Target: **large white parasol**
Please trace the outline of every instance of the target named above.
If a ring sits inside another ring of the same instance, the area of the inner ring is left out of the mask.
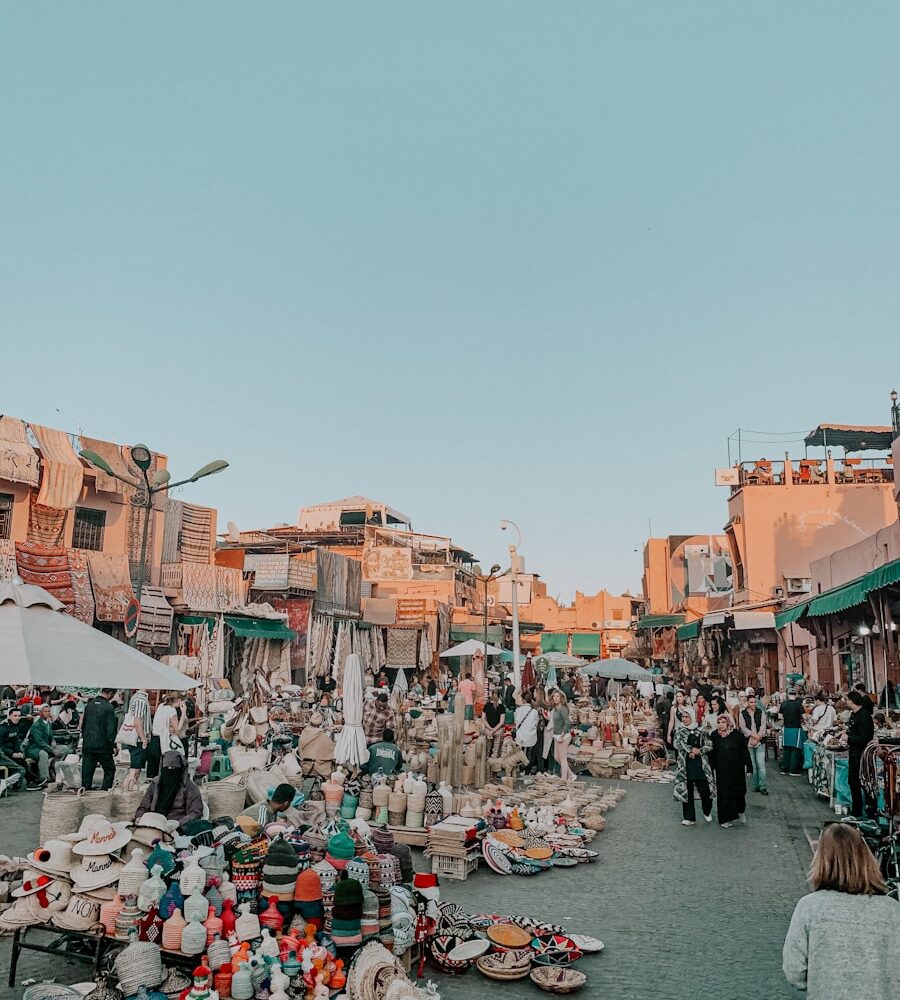
[[[344,669],[342,694],[344,723],[336,741],[334,756],[335,763],[352,767],[360,766],[368,761],[369,754],[362,725],[364,680],[362,663],[359,655],[351,652],[346,658]]]
[[[64,687],[121,688],[152,690],[187,690],[196,686],[197,681],[65,613],[63,604],[46,591],[13,578],[0,583],[0,681],[12,685],[51,685]]]

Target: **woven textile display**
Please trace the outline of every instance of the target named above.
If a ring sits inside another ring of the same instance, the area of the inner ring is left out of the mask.
[[[386,661],[387,667],[413,667],[417,665],[417,642],[419,633],[417,629],[406,629],[388,628],[387,633]]]
[[[404,599],[397,599],[396,623],[398,626],[403,625],[419,625],[423,623],[425,618],[426,603],[424,599]]]
[[[38,486],[40,476],[38,455],[27,440],[25,425],[22,420],[5,415],[0,417],[0,478],[33,486]]]
[[[174,613],[161,588],[145,586],[142,593],[136,642],[140,645],[144,646],[168,648],[170,639]]]
[[[213,546],[212,533],[212,511],[207,508],[200,507],[187,503],[183,503],[181,530],[182,534],[181,551],[181,561],[204,564],[210,563]]]
[[[67,552],[64,548],[43,546],[35,543],[16,543],[16,560],[19,574],[23,582],[41,587],[69,607],[73,607],[75,603],[75,594],[73,589]]]
[[[218,609],[217,583],[216,574],[217,567],[213,565],[205,565],[186,563],[183,566],[182,581],[183,601],[190,609],[209,611]]]
[[[137,591],[138,585],[137,577],[139,571],[142,540],[144,525],[144,520],[147,513],[143,507],[128,503],[127,510],[126,541],[128,554],[128,560],[133,588]],[[148,566],[149,566],[150,555],[154,549],[154,519],[151,513],[149,520],[147,542]]]
[[[74,507],[81,493],[84,468],[73,447],[69,435],[61,431],[35,424],[29,424],[41,448],[42,474],[37,502],[46,506],[67,509]]]
[[[179,546],[179,538],[182,526],[182,514],[183,502],[169,498],[166,502],[165,507],[162,554],[161,560],[163,564],[170,564],[180,562],[181,558]]]
[[[103,459],[117,475],[131,478],[131,473],[123,458],[121,448],[113,443],[92,438],[82,435],[80,441],[82,450],[90,450]],[[127,494],[132,492],[131,487],[96,467],[95,472],[96,489],[100,491],[121,494]]]
[[[16,566],[15,543],[12,539],[0,539],[0,581],[11,579],[17,572]]]
[[[32,492],[30,497],[29,514],[29,522],[27,534],[27,541],[46,546],[62,546],[64,539],[66,514],[66,510],[45,506],[36,502],[36,495]]]
[[[241,608],[244,604],[244,584],[241,570],[227,567],[215,566],[216,604],[217,609]]]
[[[134,595],[130,579],[127,560],[124,554],[114,553],[90,552],[87,556],[93,590],[96,617],[99,621],[112,622],[123,622],[127,605]]]
[[[74,598],[74,605],[71,612],[73,616],[88,625],[93,625],[94,619],[94,599],[89,575],[87,554],[84,550],[73,549],[68,551],[68,560]]]

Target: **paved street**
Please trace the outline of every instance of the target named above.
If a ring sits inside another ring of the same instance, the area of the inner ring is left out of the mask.
[[[783,981],[780,966],[781,944],[794,903],[805,890],[804,874],[811,857],[807,839],[829,815],[804,779],[775,776],[769,798],[750,794],[749,825],[726,830],[704,824],[684,829],[670,786],[623,783],[627,793],[617,808],[609,812],[607,828],[594,842],[602,855],[595,864],[529,878],[499,877],[483,869],[463,884],[446,882],[443,895],[470,909],[529,913],[603,939],[607,948],[603,955],[586,957],[578,965],[590,978],[583,996],[636,1000],[695,1000],[700,997],[776,1000],[798,995]],[[41,796],[30,794],[0,801],[0,844],[5,853],[23,853],[34,844]],[[474,969],[461,978],[435,976],[446,1000],[472,996],[473,990],[485,987],[496,1000],[539,995],[530,984],[488,984]],[[29,955],[20,963],[19,983],[28,975],[53,974],[43,956]],[[9,942],[3,941],[0,967],[7,968]],[[20,996],[20,990],[6,990],[4,980],[0,1000]],[[87,965],[72,964],[75,977],[85,979]]]

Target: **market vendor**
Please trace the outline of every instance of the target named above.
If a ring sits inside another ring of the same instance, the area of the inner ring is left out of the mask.
[[[402,753],[395,742],[395,733],[389,728],[384,728],[382,740],[369,747],[369,761],[362,767],[365,772],[373,774],[380,770],[387,776],[398,773],[402,768],[403,762]]]
[[[42,704],[39,709],[38,714],[28,731],[25,744],[25,754],[30,759],[36,761],[40,782],[45,785],[49,780],[50,774],[50,762],[56,755],[54,734],[51,721],[51,710],[49,704]]]
[[[169,820],[177,821],[180,828],[191,822],[202,818],[204,809],[200,790],[190,778],[184,757],[178,751],[170,750],[162,755],[160,775],[151,781],[135,814],[135,822],[138,823],[144,813],[151,812],[162,814]]]
[[[492,692],[489,699],[483,710],[483,723],[485,736],[492,737],[497,734],[503,729],[505,718],[505,712],[504,708],[500,703],[499,694],[496,688]]]
[[[292,806],[298,790],[288,783],[281,783],[271,790],[266,800],[252,805],[239,814],[238,820],[242,817],[258,824],[260,829],[264,829],[269,823],[278,822],[285,822],[295,827],[300,826],[301,818]]]
[[[9,775],[18,775],[18,780],[13,787],[15,791],[24,788],[26,784],[25,756],[21,744],[19,732],[19,724],[21,716],[20,708],[14,707],[7,713],[7,719],[0,726],[0,767],[5,768]]]
[[[304,775],[315,775],[322,778],[328,778],[333,770],[334,744],[330,737],[321,729],[324,721],[322,714],[315,711],[310,717],[308,724],[302,731],[299,739],[297,753],[301,760]]]

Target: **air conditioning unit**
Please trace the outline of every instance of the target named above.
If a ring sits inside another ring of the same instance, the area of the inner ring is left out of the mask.
[[[811,593],[811,578],[787,578],[786,582],[788,594],[806,594]]]

